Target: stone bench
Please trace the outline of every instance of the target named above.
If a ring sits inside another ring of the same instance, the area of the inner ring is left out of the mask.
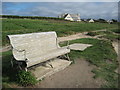
[[[53,32],[46,32],[34,33],[22,34],[12,35],[8,35],[9,39],[10,39],[10,43],[12,47],[12,49],[13,55],[16,61],[19,62],[24,62],[26,66],[25,67],[27,68],[43,62],[45,62],[49,60],[53,59],[66,54],[70,52],[70,49],[67,47],[60,47],[58,43],[56,32],[52,31]],[[68,59],[69,61],[69,56]]]

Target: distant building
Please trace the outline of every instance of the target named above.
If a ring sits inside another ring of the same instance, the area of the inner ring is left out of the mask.
[[[111,20],[107,20],[108,23],[111,24],[114,22]]]
[[[64,13],[66,14],[61,14],[61,15],[57,17],[62,18],[66,19],[64,20],[76,21],[81,21],[80,16],[79,14],[72,14]]]
[[[91,18],[88,22],[92,23],[96,22],[92,19]]]

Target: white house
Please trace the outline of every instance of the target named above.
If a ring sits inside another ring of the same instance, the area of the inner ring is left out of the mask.
[[[62,14],[58,17],[60,18],[64,18],[65,20],[76,21],[81,21],[80,16],[79,14],[70,14],[64,13],[66,14]]]
[[[111,20],[106,21],[110,24],[114,22]]]
[[[96,22],[92,19],[91,18],[88,22],[92,23]]]

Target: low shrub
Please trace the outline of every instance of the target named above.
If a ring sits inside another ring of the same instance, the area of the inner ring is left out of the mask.
[[[95,32],[88,32],[87,35],[92,36],[94,36],[99,35]]]
[[[17,83],[18,83],[23,86],[35,85],[37,82],[36,78],[31,74],[31,72],[26,71],[28,72],[24,71],[19,71],[17,75]]]

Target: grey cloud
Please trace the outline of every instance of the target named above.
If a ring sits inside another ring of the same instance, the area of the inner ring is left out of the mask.
[[[33,8],[34,7],[30,8],[31,7],[24,9],[26,10],[19,11],[15,11],[17,10],[6,12],[9,13],[23,15],[31,15],[46,16],[50,16],[54,17],[52,16],[57,17],[59,14],[64,13],[79,13],[81,16],[81,18],[104,18],[108,19],[111,18],[109,19],[115,18],[116,20],[118,13],[118,7],[116,2],[105,2],[107,3],[103,2],[102,3],[90,2],[73,2],[69,3],[65,2],[67,3],[63,2],[53,2],[49,3],[44,3],[44,5],[41,5],[41,3],[38,4]]]
[[[118,2],[120,0],[16,0],[18,1],[14,0],[2,0],[2,2]]]

